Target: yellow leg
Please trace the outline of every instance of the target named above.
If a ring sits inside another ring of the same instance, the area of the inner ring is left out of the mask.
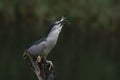
[[[37,60],[36,61],[37,63],[41,62],[41,57],[39,56],[37,56]]]

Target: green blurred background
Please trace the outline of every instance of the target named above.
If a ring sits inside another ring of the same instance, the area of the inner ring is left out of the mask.
[[[51,52],[48,57],[48,59],[53,61],[57,80],[120,80],[120,0],[0,0],[0,64],[0,80],[37,80],[36,75],[29,68],[24,62],[22,55],[23,55],[24,50],[30,46],[30,44],[41,38],[47,32],[48,28],[52,21],[59,20],[63,16],[67,17],[70,23],[69,24],[65,24],[60,35],[58,42],[55,48]]]

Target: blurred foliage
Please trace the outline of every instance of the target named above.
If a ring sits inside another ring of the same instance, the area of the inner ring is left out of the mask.
[[[56,46],[49,55],[48,59],[52,60],[55,65],[55,68],[57,80],[120,80],[120,44],[120,36],[119,38],[120,30],[120,1],[118,0],[0,0],[0,54],[0,60],[1,64],[0,69],[0,80],[33,80],[37,79],[33,72],[26,66],[23,60],[22,55],[24,51],[30,44],[39,39],[47,32],[48,27],[52,21],[60,19],[61,16],[65,16],[69,20],[70,24],[65,24],[59,38],[58,42]]]

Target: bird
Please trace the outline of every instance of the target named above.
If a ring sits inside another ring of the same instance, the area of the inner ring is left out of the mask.
[[[53,65],[52,61],[50,61],[46,60],[46,59],[51,50],[54,48],[58,40],[58,38],[62,29],[66,18],[64,17],[63,17],[58,21],[54,21],[50,26],[48,30],[47,36],[46,34],[44,37],[37,41],[32,44],[26,51],[30,53],[29,54],[35,58],[36,58],[36,61],[34,62],[39,63],[42,61],[40,60],[45,60],[48,61],[46,62],[50,64],[50,68],[49,69],[54,66]]]

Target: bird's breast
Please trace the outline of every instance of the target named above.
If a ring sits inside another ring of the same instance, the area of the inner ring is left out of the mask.
[[[41,56],[47,56],[50,52],[52,50],[53,46],[49,47],[48,47],[42,52]]]
[[[49,39],[45,42],[47,42],[47,51],[51,51],[51,49],[53,49],[56,44],[57,40],[55,39]]]
[[[48,38],[46,42],[47,42],[47,46],[50,48],[52,48],[56,45],[57,39],[55,38]]]

